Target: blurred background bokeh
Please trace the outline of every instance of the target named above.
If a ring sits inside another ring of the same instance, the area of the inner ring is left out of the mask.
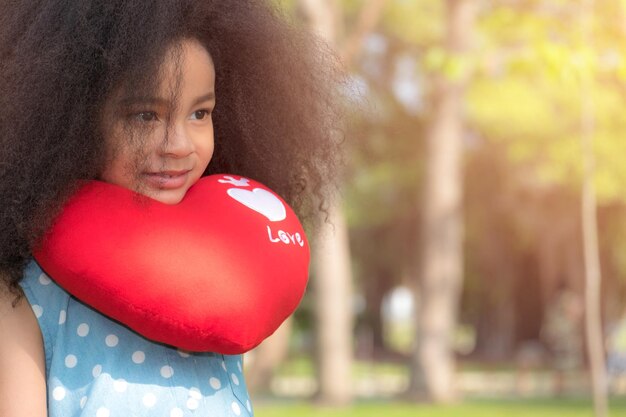
[[[299,310],[276,334],[246,356],[246,372],[257,416],[527,416],[626,416],[626,165],[626,38],[626,0],[274,0],[288,18],[318,34],[336,51],[349,75],[344,93],[351,102],[344,126],[347,162],[340,194],[330,210],[330,223],[315,240],[310,286]]]

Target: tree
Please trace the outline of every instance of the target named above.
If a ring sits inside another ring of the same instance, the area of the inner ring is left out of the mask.
[[[504,273],[470,276],[470,280],[481,281],[492,297],[508,297],[493,292],[505,278],[520,274],[520,264],[530,265],[523,281],[539,276],[542,304],[548,302],[559,280],[567,280],[569,285],[582,295],[585,283],[584,276],[580,198],[583,168],[577,143],[580,136],[580,103],[593,103],[595,115],[593,122],[593,153],[597,161],[593,175],[599,210],[601,259],[606,273],[602,287],[603,318],[610,320],[623,296],[623,277],[626,270],[616,258],[623,245],[622,239],[616,236],[624,211],[626,169],[619,157],[626,149],[622,133],[626,125],[623,109],[625,71],[623,36],[624,2],[599,2],[593,14],[594,23],[594,44],[582,40],[579,31],[571,29],[580,18],[579,2],[556,2],[547,7],[545,2],[520,1],[495,4],[481,17],[480,26],[483,41],[478,72],[468,89],[469,123],[477,140],[472,146],[490,153],[507,167],[507,175],[491,173],[491,179],[474,171],[467,173],[474,183],[503,182],[494,193],[489,205],[484,205],[487,197],[470,196],[480,210],[481,215],[491,220],[496,217],[508,216],[511,230],[506,235],[516,243],[508,249],[500,242],[491,254],[494,262],[508,254],[515,259],[525,256],[523,262],[510,262]],[[467,219],[474,233],[469,240],[494,232],[488,228],[477,230],[476,217]],[[583,98],[580,86],[581,70],[594,82]],[[492,309],[483,313],[487,317],[503,317],[504,311]],[[494,212],[498,201],[509,201],[503,213]],[[507,289],[507,294],[519,294],[515,287]],[[483,339],[481,345],[493,346],[492,341]],[[482,298],[478,303],[482,309],[488,307]],[[526,333],[522,341],[533,337],[532,333]],[[528,323],[528,315],[519,318]],[[505,152],[493,152],[494,147]],[[515,308],[511,303],[503,308]],[[490,285],[494,278],[499,283]]]
[[[319,385],[317,397],[319,402],[334,405],[344,405],[352,401],[352,385],[351,381],[353,316],[352,305],[352,276],[347,225],[344,217],[341,200],[338,198],[329,205],[329,223],[318,236],[314,248],[314,272],[315,310],[317,330],[317,364]],[[346,69],[350,67],[354,59],[359,55],[363,40],[376,24],[380,16],[385,0],[376,0],[366,3],[361,10],[356,22],[349,35],[341,40],[343,18],[339,3],[335,0],[298,0],[298,6],[310,28],[328,42],[338,53]]]
[[[323,404],[334,405],[346,405],[352,401],[351,371],[352,367],[352,280],[349,249],[346,226],[341,208],[341,200],[330,201],[329,222],[314,239],[313,250],[313,283],[316,326],[316,364],[318,384],[317,401]],[[309,28],[320,36],[330,44],[336,47],[338,36],[340,18],[338,4],[333,0],[298,0],[298,8]]]
[[[463,273],[462,168],[463,133],[463,91],[467,80],[465,74],[457,75],[442,73],[434,79],[432,119],[426,138],[427,143],[424,193],[421,200],[422,214],[419,295],[420,302],[417,311],[417,341],[411,368],[412,373],[409,394],[417,399],[425,394],[430,400],[437,402],[451,402],[457,398],[455,383],[455,363],[453,343]],[[465,60],[468,48],[468,41],[472,36],[476,2],[471,0],[447,0],[446,39],[445,50],[450,59]]]
[[[593,137],[595,132],[594,123],[594,111],[591,92],[593,88],[593,73],[584,67],[581,73],[581,146],[583,166],[582,201],[582,217],[584,252],[585,268],[585,319],[588,351],[589,355],[595,413],[596,417],[606,417],[608,413],[607,383],[601,313],[600,289],[601,283],[601,275],[598,238],[595,189],[593,184],[594,174],[594,162]],[[593,30],[594,0],[582,0],[580,9],[583,43],[590,47],[593,43]]]

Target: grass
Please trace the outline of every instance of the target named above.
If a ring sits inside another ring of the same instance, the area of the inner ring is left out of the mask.
[[[438,406],[422,404],[415,405],[405,403],[361,402],[349,408],[341,409],[316,407],[306,403],[257,403],[255,407],[255,417],[262,417],[366,417],[533,417],[593,417],[591,401],[579,399],[534,399],[530,400],[472,400],[462,404],[447,406]],[[626,398],[611,400],[611,417],[626,417]]]
[[[355,361],[353,368],[353,381],[358,399],[352,407],[342,409],[317,407],[306,400],[307,393],[299,392],[292,383],[313,378],[313,365],[308,356],[293,357],[280,367],[277,376],[287,381],[287,389],[282,385],[274,391],[274,396],[255,398],[255,416],[261,417],[434,417],[593,417],[593,408],[590,400],[585,398],[588,392],[583,375],[575,375],[568,382],[567,396],[560,398],[551,397],[552,379],[549,369],[533,370],[532,386],[526,397],[520,397],[516,388],[516,376],[518,371],[513,363],[486,364],[465,361],[459,364],[460,377],[464,384],[465,401],[461,404],[446,406],[437,406],[426,404],[413,404],[387,400],[382,398],[395,398],[398,381],[407,383],[408,367],[401,363]],[[626,397],[615,396],[611,401],[611,417],[626,417]],[[368,399],[371,381],[379,383],[373,395],[376,399]],[[289,378],[295,378],[291,383]]]

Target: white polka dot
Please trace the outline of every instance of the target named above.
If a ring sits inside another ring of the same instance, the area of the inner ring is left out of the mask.
[[[170,417],[183,417],[184,413],[183,412],[180,408],[173,408],[170,412]]]
[[[252,411],[251,404],[249,400],[246,401],[246,406],[247,410],[251,413]]]
[[[239,416],[241,414],[241,410],[239,405],[235,402],[234,401],[231,405],[232,411],[233,411],[235,415]]]
[[[51,283],[51,279],[45,274],[43,273],[39,276],[39,280],[38,278],[40,284],[45,286],[50,284]]]
[[[194,387],[191,387],[188,392],[189,397],[194,399],[199,400],[202,398],[202,395],[199,389]]]
[[[66,390],[62,387],[55,387],[53,391],[53,398],[58,401],[60,401],[64,399],[66,395]]]
[[[137,364],[140,364],[144,362],[145,360],[145,353],[142,351],[135,351],[132,355],[132,361]]]
[[[92,370],[92,374],[94,378],[97,378],[102,372],[102,367],[99,363],[97,366],[96,364]]]
[[[104,407],[100,407],[97,411],[96,413],[96,417],[109,417],[110,415],[110,410]]]
[[[189,398],[187,401],[186,405],[188,409],[193,410],[197,409],[199,406],[199,402],[198,400],[193,398]]]
[[[231,378],[233,382],[235,385],[239,385],[239,380],[237,376],[233,373],[231,374]]]
[[[126,391],[128,385],[126,380],[122,379],[118,379],[114,381],[113,386],[114,390],[118,392],[122,392]]]
[[[178,350],[178,353],[181,357],[186,358],[190,357],[190,354],[187,352],[182,350]]]
[[[221,387],[221,382],[218,378],[214,377],[211,377],[209,381],[211,387],[215,390],[219,390]]]
[[[170,366],[164,366],[160,369],[160,373],[163,378],[170,378],[172,377],[174,373],[174,369]]]
[[[242,372],[242,366],[240,361],[237,361],[237,365],[239,372]]]
[[[32,309],[36,317],[39,318],[42,316],[43,312],[43,308],[40,306],[36,304],[34,304],[33,306],[32,304]]]
[[[157,400],[156,396],[152,393],[148,393],[143,397],[142,401],[145,406],[149,408],[153,407],[156,404]]]
[[[88,334],[90,330],[90,329],[89,325],[85,323],[81,323],[77,328],[77,334],[81,337],[86,337]]]
[[[88,398],[87,396],[83,396],[80,401],[80,407],[82,410],[85,406],[87,402]]]
[[[221,365],[222,367],[226,372],[227,368],[225,362],[225,361],[222,360]]]
[[[74,368],[77,364],[77,358],[75,355],[71,354],[70,354],[65,357],[65,366],[68,368]]]
[[[64,324],[66,321],[66,310],[61,310],[59,314],[59,318],[58,323],[60,325]]]
[[[118,345],[119,341],[119,338],[115,335],[111,334],[107,336],[106,335],[105,341],[106,345],[110,347],[114,347]]]

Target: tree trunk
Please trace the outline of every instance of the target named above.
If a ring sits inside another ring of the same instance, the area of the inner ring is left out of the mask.
[[[334,204],[331,210],[330,220],[333,224],[327,226],[314,243],[314,282],[317,354],[316,358],[318,383],[317,402],[327,405],[347,405],[353,400],[351,372],[353,355],[353,342],[352,291],[347,229],[338,204]]]
[[[392,288],[394,282],[390,277],[388,272],[383,269],[375,271],[371,271],[371,275],[365,284],[363,289],[365,297],[365,320],[367,325],[371,330],[372,353],[383,353],[386,349],[384,338],[384,333],[383,318],[381,312],[384,298]]]
[[[286,359],[289,349],[289,341],[292,329],[292,324],[293,318],[290,317],[277,329],[275,333],[265,340],[256,348],[245,355],[246,384],[251,394],[258,394],[269,390],[272,378],[277,367]]]
[[[352,389],[351,372],[353,357],[352,281],[347,228],[341,207],[341,201],[333,201],[330,208],[330,225],[320,232],[318,240],[314,246],[314,282],[317,335],[318,402],[327,404],[342,405],[352,401]],[[337,0],[297,0],[298,9],[312,30],[337,49],[342,31],[342,18]],[[365,3],[357,22],[354,32],[348,37],[339,53],[347,69],[361,49],[363,39],[375,25],[380,17],[385,0],[374,0]]]
[[[339,5],[337,0],[297,0],[297,7],[305,22],[309,29],[325,40],[332,46],[337,46],[341,21]]]
[[[592,73],[583,75],[581,89],[581,143],[584,172],[582,191],[582,213],[583,243],[585,266],[585,323],[593,393],[594,407],[596,417],[604,417],[608,415],[608,397],[601,314],[601,302],[600,297],[601,277],[595,192],[593,181],[594,175],[594,162],[593,139],[595,128],[594,108],[592,100],[593,84]],[[594,0],[581,0],[581,17],[583,41],[585,45],[592,45],[592,35],[594,4]]]
[[[330,224],[325,224],[315,240],[313,247],[313,276],[315,280],[313,284],[316,325],[316,364],[318,383],[317,402],[327,405],[347,405],[353,400],[351,373],[353,358],[352,280],[347,228],[341,208],[341,201],[331,201],[330,214]],[[298,0],[298,8],[311,30],[316,33],[333,46],[337,45],[340,17],[338,5],[335,0]]]
[[[411,368],[412,373],[408,394],[414,398],[425,398],[438,403],[453,402],[457,397],[455,378],[455,360],[453,348],[453,340],[462,279],[463,262],[462,245],[463,236],[462,215],[462,178],[461,174],[463,142],[463,92],[464,80],[454,80],[441,75],[435,81],[432,119],[427,138],[427,150],[424,194],[421,203],[423,207],[421,246],[420,306],[418,310],[417,341]],[[447,38],[446,47],[450,56],[462,59],[466,48],[466,43],[472,32],[475,0],[447,0]]]

